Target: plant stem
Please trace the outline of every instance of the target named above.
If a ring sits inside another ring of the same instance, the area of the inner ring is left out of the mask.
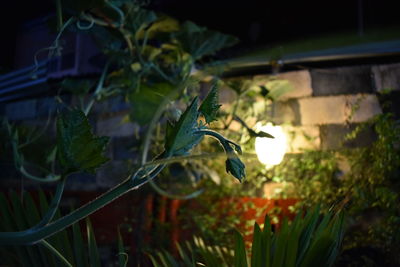
[[[24,231],[14,232],[0,232],[0,245],[25,245],[34,244],[62,230],[88,216],[104,206],[130,191],[137,189],[147,183],[157,175],[166,165],[161,165],[153,169],[150,174],[143,174],[146,176],[136,177],[139,175],[130,176],[123,182],[108,191],[92,201],[88,203],[55,221],[40,228],[31,228]]]
[[[236,147],[241,147],[231,141],[229,141],[223,136],[217,132],[210,130],[201,129],[201,130],[196,131],[195,134],[203,134],[211,136],[218,140],[224,149],[224,150],[229,157],[229,154],[234,153],[233,149],[232,148],[229,144],[229,143],[234,145]]]
[[[62,9],[61,0],[55,0],[56,2],[56,6],[57,22],[57,30],[60,31],[62,27],[63,23],[62,13]]]
[[[42,227],[46,225],[51,221],[55,214],[59,205],[63,192],[65,187],[66,179],[65,177],[62,177],[60,182],[57,185],[56,192],[46,213],[43,217],[40,222],[33,227],[33,229],[37,229]]]
[[[60,180],[61,176],[52,174],[45,178],[41,177],[38,177],[29,173],[23,166],[22,164],[18,169],[21,174],[25,176],[25,177],[35,181],[42,182],[55,182],[59,180]]]
[[[48,249],[59,259],[67,266],[69,267],[73,267],[73,265],[69,262],[68,261],[60,252],[49,243],[47,241],[43,240],[39,243]]]
[[[90,110],[91,110],[96,98],[103,88],[104,83],[106,75],[108,70],[109,64],[109,62],[107,62],[103,69],[102,73],[97,86],[94,93],[93,92],[92,98],[86,107],[84,112],[86,116],[89,114]]]

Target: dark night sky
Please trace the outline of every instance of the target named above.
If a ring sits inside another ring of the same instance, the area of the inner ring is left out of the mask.
[[[315,0],[303,1],[275,1],[266,0],[262,1],[250,0],[241,1],[211,0],[194,1],[186,0],[152,0],[151,8],[173,16],[181,20],[190,20],[207,27],[237,36],[241,41],[242,46],[266,45],[294,39],[305,38],[344,30],[357,32],[358,18],[358,3],[363,2],[363,20],[366,29],[374,27],[386,27],[392,25],[400,25],[400,17],[394,1],[368,0],[328,1]],[[0,66],[7,66],[12,62],[16,31],[24,21],[47,14],[54,11],[53,0],[34,1],[30,0],[8,1],[0,10],[0,21],[2,36],[1,41]]]

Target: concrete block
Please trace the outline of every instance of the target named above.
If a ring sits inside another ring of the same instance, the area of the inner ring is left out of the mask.
[[[97,135],[106,136],[114,136],[118,137],[125,136],[132,136],[139,128],[140,127],[136,124],[131,122],[123,122],[124,116],[125,115],[118,115],[113,117],[105,118],[99,118],[97,121],[96,127],[96,131]]]
[[[363,122],[382,112],[378,100],[375,95],[369,94],[358,94],[356,95],[349,95],[333,96],[319,97],[303,98],[298,100],[301,119],[301,125],[313,125],[336,124],[340,124],[348,122]]]
[[[346,117],[349,118],[348,121],[354,123],[364,122],[376,115],[382,113],[381,107],[376,95],[368,94],[370,95],[362,95],[350,96],[346,97]]]
[[[300,153],[306,150],[316,150],[320,149],[321,142],[320,135],[320,131],[318,126],[296,126],[298,127],[282,125],[282,127],[287,136],[288,144],[288,149],[287,153]]]
[[[293,99],[286,101],[279,101],[273,102],[272,106],[271,107],[271,113],[272,121],[276,124],[284,124],[299,125],[300,123],[300,118],[299,105],[297,100]]]
[[[307,97],[312,95],[312,87],[311,78],[310,74],[308,70],[302,70],[300,71],[295,71],[280,73],[275,76],[260,75],[254,76],[254,81],[259,85],[263,85],[272,79],[281,80],[287,80],[294,89],[282,95],[278,100],[285,100],[295,98]]]
[[[371,67],[367,66],[353,66],[351,67],[345,67],[326,69],[317,69],[311,70],[311,74],[313,93],[314,96],[320,96],[339,95],[346,94],[369,93],[374,93],[374,83],[372,75]]]
[[[358,124],[351,124],[347,125],[339,124],[332,124],[328,125],[320,125],[321,141],[321,149],[337,149],[345,147],[350,148],[360,147],[364,147],[368,146],[375,141],[377,137],[375,132],[374,132],[373,128],[367,128],[362,131],[357,135],[355,139],[350,140],[346,140],[346,135],[354,131]]]
[[[400,65],[398,62],[397,64],[381,65],[373,66],[372,69],[374,79],[376,88],[377,91],[381,91],[387,89],[396,90],[400,90]]]
[[[9,120],[18,120],[31,119],[36,117],[36,104],[37,100],[33,99],[31,100],[26,100],[8,104],[6,106],[6,115]]]

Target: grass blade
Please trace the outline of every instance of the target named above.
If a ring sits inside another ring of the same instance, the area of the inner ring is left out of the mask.
[[[304,221],[305,228],[301,234],[299,244],[299,255],[296,262],[296,266],[300,265],[307,251],[307,250],[310,246],[310,244],[313,232],[314,232],[318,222],[320,210],[320,206],[317,206],[314,210],[309,212],[305,217],[303,221]]]
[[[273,267],[279,267],[283,266],[285,258],[286,251],[286,247],[288,240],[288,230],[289,232],[288,225],[288,220],[285,218],[283,222],[282,227],[278,233],[275,233],[276,238],[273,246],[275,248],[273,257],[272,266]]]
[[[87,260],[85,250],[85,246],[82,235],[81,229],[78,221],[77,223],[76,223],[72,225],[73,239],[73,243],[74,253],[75,263],[77,267],[82,267],[87,266]]]
[[[251,257],[251,267],[261,267],[265,266],[265,261],[266,261],[264,252],[265,248],[264,249],[263,235],[261,230],[258,224],[256,222],[254,226],[253,239]]]
[[[122,267],[126,267],[128,262],[128,255],[125,251],[125,250],[122,237],[120,233],[120,229],[118,227],[118,260],[119,264],[118,266]]]
[[[235,231],[235,247],[234,266],[237,267],[247,267],[247,258],[245,248],[245,244],[242,236],[236,229]]]
[[[268,215],[265,216],[264,224],[263,235],[264,249],[265,257],[266,261],[264,266],[267,267],[271,267],[271,253],[272,237],[272,233],[270,221]]]
[[[73,265],[66,259],[65,258],[59,251],[52,246],[47,241],[43,240],[39,243],[41,244],[48,249],[65,265],[69,267],[73,267]]]
[[[87,216],[86,221],[86,225],[88,241],[89,258],[90,266],[93,267],[100,267],[100,257],[99,255],[95,237],[94,234],[92,225],[89,218]]]

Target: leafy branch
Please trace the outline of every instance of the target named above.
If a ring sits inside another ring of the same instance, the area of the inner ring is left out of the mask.
[[[37,177],[27,171],[25,167],[27,163],[20,152],[18,131],[9,128],[16,166],[19,171],[29,178],[42,182],[58,182],[55,195],[46,214],[34,227],[18,232],[0,232],[0,245],[25,245],[39,243],[51,250],[45,239],[86,217],[117,198],[150,182],[166,167],[170,159],[178,157],[189,157],[191,150],[199,144],[205,135],[212,136],[220,142],[227,157],[226,170],[241,181],[245,178],[244,165],[237,154],[241,154],[241,147],[208,128],[209,124],[216,119],[219,107],[217,86],[213,87],[209,94],[199,107],[199,100],[196,96],[178,120],[167,124],[164,149],[153,161],[151,165],[147,160],[150,151],[153,132],[157,123],[161,118],[167,105],[181,96],[186,89],[196,61],[236,42],[235,38],[200,27],[188,21],[181,26],[169,28],[162,25],[166,22],[156,14],[141,7],[130,1],[111,1],[105,1],[105,6],[80,10],[63,25],[59,18],[60,30],[50,51],[62,52],[59,40],[66,29],[72,27],[74,21],[78,30],[89,30],[102,39],[103,51],[109,58],[94,89],[87,104],[81,99],[82,110],[75,108],[63,113],[59,113],[56,122],[57,130],[56,145],[51,154],[52,168],[53,172],[47,171],[48,175],[44,178]],[[97,168],[109,160],[103,155],[109,138],[95,136],[87,118],[95,102],[110,95],[110,91],[122,94],[132,105],[131,119],[135,120],[147,114],[146,120],[138,121],[141,125],[148,124],[141,157],[141,166],[121,183],[92,201],[54,221],[54,216],[61,199],[67,179],[75,172],[95,172]],[[88,81],[85,88],[77,86],[86,93],[90,93],[92,83]],[[158,48],[151,43],[160,37],[161,44]],[[88,26],[82,25],[82,21],[90,22]],[[60,174],[55,174],[54,169],[59,169]],[[107,15],[111,9],[115,15]],[[159,36],[167,34],[167,39]],[[72,81],[71,88],[75,87]]]
[[[58,155],[62,168],[63,176],[68,176],[71,172],[82,171],[92,172],[107,160],[102,154],[108,138],[94,136],[91,132],[90,126],[84,113],[79,110],[73,110],[60,116],[57,122],[57,147]],[[123,182],[91,202],[55,221],[50,222],[55,213],[48,214],[39,224],[25,231],[0,233],[0,245],[17,245],[37,243],[89,215],[110,202],[132,190],[135,190],[154,179],[167,164],[159,164],[155,166],[142,166],[132,175]],[[209,115],[216,112],[215,107],[206,112],[201,113],[198,108],[198,98],[196,97],[174,125],[169,124],[166,137],[165,150],[156,159],[161,160],[176,156],[187,155],[202,139],[204,135],[209,135],[218,139],[223,147],[228,157],[226,164],[227,171],[241,181],[244,177],[244,165],[234,151],[241,153],[240,146],[226,139],[222,135],[208,129],[199,118],[200,114]],[[62,179],[57,195],[53,200],[52,209],[57,206],[66,179]],[[202,103],[207,106],[216,92],[211,92]]]

